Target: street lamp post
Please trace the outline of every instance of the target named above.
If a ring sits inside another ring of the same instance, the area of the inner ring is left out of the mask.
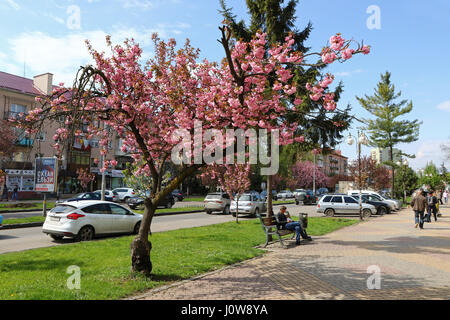
[[[359,212],[360,220],[363,220],[362,209],[362,186],[361,179],[362,181],[361,166],[361,144],[366,145],[368,144],[368,141],[364,133],[359,131],[358,129],[358,143],[356,144],[358,156],[358,178],[359,184],[358,182],[359,188]],[[352,146],[356,139],[349,133],[349,134],[347,141],[347,143]]]

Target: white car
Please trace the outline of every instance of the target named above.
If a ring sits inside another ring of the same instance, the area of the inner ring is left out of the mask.
[[[134,189],[130,188],[117,188],[113,190],[113,192],[117,192],[119,196],[119,200],[127,202],[128,199],[133,197],[137,196],[137,194]]]
[[[50,211],[47,216],[42,229],[43,233],[50,235],[55,240],[60,240],[64,237],[74,238],[80,241],[87,241],[93,239],[95,236],[100,235],[131,233],[137,234],[139,230],[142,218],[142,215],[136,214],[120,205],[105,201],[91,200],[76,202],[67,202],[59,204]]]
[[[304,189],[295,189],[293,193],[293,194],[295,198],[301,194],[301,193],[305,193],[307,191]]]
[[[324,213],[327,217],[331,217],[337,214],[359,214],[360,208],[359,201],[351,196],[345,195],[336,194],[332,195],[325,195],[322,197],[317,205],[317,213]],[[372,205],[366,203],[362,203],[362,213],[364,217],[369,217],[377,213],[377,209]]]
[[[294,198],[294,194],[291,191],[287,190],[282,190],[284,191],[280,191],[277,195],[278,200],[283,199]]]
[[[118,202],[120,201],[118,193],[111,190],[105,190],[105,197],[112,198],[113,203],[114,202]],[[95,193],[100,193],[101,195],[101,190],[96,190]]]
[[[390,205],[391,211],[396,211],[402,209],[401,202],[396,200],[391,199],[387,199],[383,197],[378,193],[374,191],[368,190],[361,190],[361,194],[365,194],[372,195],[378,198],[377,201],[385,202],[386,203]],[[347,195],[355,196],[359,196],[359,190],[349,190]]]
[[[231,214],[235,217],[238,210],[240,214],[249,214],[255,216],[262,213],[267,211],[266,202],[260,198],[259,195],[255,194],[245,193],[247,194],[242,194],[239,198],[237,203],[234,199],[231,203],[230,210]]]

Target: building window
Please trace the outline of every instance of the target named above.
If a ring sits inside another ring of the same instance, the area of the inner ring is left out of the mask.
[[[46,135],[45,132],[39,132],[36,136],[36,140],[39,141],[44,142],[45,140]]]
[[[27,107],[23,105],[15,104],[11,104],[11,107],[9,115],[10,118],[16,118],[16,119],[20,117],[20,114],[24,114],[25,116],[27,113]]]

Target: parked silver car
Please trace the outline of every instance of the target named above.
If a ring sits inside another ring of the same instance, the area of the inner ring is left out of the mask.
[[[336,214],[352,214],[359,215],[360,208],[359,203],[356,199],[351,196],[345,195],[324,195],[320,200],[317,206],[317,213],[323,213],[330,218]],[[369,217],[373,214],[374,216],[377,212],[376,207],[370,204],[362,203],[362,213],[365,218]]]
[[[204,200],[205,211],[207,214],[211,214],[213,212],[221,212],[224,214],[230,214],[230,208],[231,200],[228,194],[219,192],[217,193],[211,193],[206,196]]]
[[[267,207],[265,201],[259,196],[255,194],[246,193],[241,195],[238,200],[238,204],[236,201],[232,201],[231,204],[230,210],[233,216],[237,216],[236,215],[238,205],[239,210],[239,214],[248,214],[254,216],[263,212],[267,212]]]
[[[284,191],[280,191],[277,195],[277,197],[279,200],[283,199],[287,199],[294,198],[294,194],[289,190],[282,190]]]

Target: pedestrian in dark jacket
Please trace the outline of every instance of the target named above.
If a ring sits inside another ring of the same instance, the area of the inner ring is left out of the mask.
[[[424,220],[424,213],[426,209],[428,212],[428,206],[427,199],[422,195],[423,191],[422,190],[418,190],[415,197],[414,196],[410,204],[414,211],[415,215],[415,225],[416,229],[419,225],[421,230],[422,228],[423,230]]]
[[[428,194],[427,198],[428,208],[428,222],[431,222],[431,215],[433,212],[434,220],[437,221],[437,208],[436,206],[438,202],[437,197],[435,196],[433,191],[432,191]]]

